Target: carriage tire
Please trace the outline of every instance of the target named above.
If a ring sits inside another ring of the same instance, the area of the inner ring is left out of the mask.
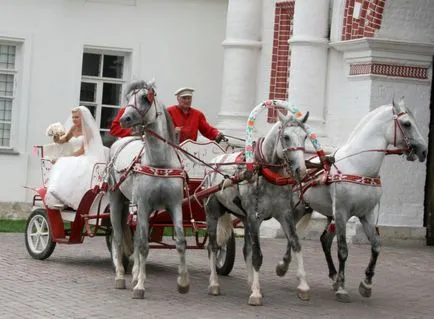
[[[41,208],[33,211],[28,218],[26,223],[25,230],[25,242],[27,250],[31,257],[38,260],[43,260],[51,256],[56,246],[56,242],[52,241],[52,232],[49,224],[46,210]],[[38,229],[34,226],[38,224]]]
[[[235,236],[233,230],[227,242],[225,249],[226,249],[225,254],[222,258],[224,260],[217,260],[216,270],[218,275],[222,275],[225,276],[229,275],[233,268],[235,259],[236,245]],[[221,252],[219,252],[218,256],[219,256]]]
[[[112,237],[112,232],[111,230],[106,234],[105,238],[106,244],[108,249],[110,253],[110,257],[112,268],[115,272],[115,266],[113,260],[111,245]],[[129,257],[124,254],[122,259],[122,263],[124,267],[125,273],[130,273],[130,267],[129,269],[130,264],[130,260]]]

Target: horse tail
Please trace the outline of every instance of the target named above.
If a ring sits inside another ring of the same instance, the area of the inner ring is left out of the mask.
[[[312,212],[308,212],[310,213],[305,213],[298,222],[297,221],[296,228],[297,232],[300,231],[304,231],[308,226],[310,222],[312,216]]]
[[[217,227],[217,243],[219,246],[223,246],[228,240],[231,236],[233,231],[232,217],[230,213],[226,213],[219,217]]]

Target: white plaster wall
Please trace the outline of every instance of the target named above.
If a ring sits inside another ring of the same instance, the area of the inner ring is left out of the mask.
[[[78,104],[80,87],[82,51],[84,45],[88,45],[126,49],[132,51],[132,79],[148,79],[155,76],[160,99],[167,105],[175,103],[173,92],[181,86],[191,86],[197,89],[194,103],[206,113],[210,122],[216,122],[221,94],[222,44],[224,37],[227,1],[219,0],[164,0],[110,1],[90,2],[83,0],[46,0],[43,5],[36,0],[0,0],[0,36],[20,37],[24,39],[23,59],[30,62],[21,70],[25,76],[18,84],[19,114],[17,150],[21,155],[0,155],[1,165],[0,201],[29,201],[31,193],[25,193],[22,185],[40,185],[39,161],[30,155],[32,145],[46,143],[45,130],[49,123],[66,119],[71,108]],[[137,3],[132,6],[119,5],[114,3]]]
[[[250,112],[258,104],[269,98],[269,92],[272,60],[273,40],[274,35],[275,3],[279,1],[262,0],[262,21],[257,22],[262,24],[261,40],[260,40],[262,44],[259,57],[257,61],[258,73],[256,81],[256,89],[254,101],[250,108]],[[267,133],[271,126],[267,121],[267,112],[265,109],[257,118],[255,126],[256,136],[263,136]]]
[[[426,169],[426,161],[422,163],[418,161],[410,162],[399,156],[387,156],[380,172],[382,178],[383,188],[383,196],[381,202],[381,206],[379,224],[391,226],[423,226],[424,203],[425,191]],[[428,142],[429,123],[430,117],[429,109],[430,97],[430,86],[428,82],[408,81],[384,81],[374,80],[372,84],[372,91],[371,102],[372,108],[384,104],[389,104],[393,97],[405,96],[406,104],[412,112],[423,137]]]
[[[370,85],[369,81],[362,81],[355,79],[348,80],[348,64],[344,61],[342,53],[330,47],[328,66],[327,82],[326,115],[326,135],[321,143],[328,147],[337,147],[345,143],[358,122],[369,112],[370,98]]]
[[[434,0],[386,0],[385,7],[383,14],[381,29],[376,33],[376,37],[418,42],[434,43]]]

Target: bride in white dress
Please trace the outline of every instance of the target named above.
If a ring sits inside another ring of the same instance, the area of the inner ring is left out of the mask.
[[[86,191],[90,189],[91,180],[93,167],[95,163],[100,163],[105,162],[104,148],[102,142],[98,127],[89,110],[85,106],[80,106],[72,109],[71,115],[65,125],[65,129],[69,132],[64,136],[55,138],[54,141],[61,144],[66,143],[71,143],[73,150],[72,155],[59,158],[52,167],[47,187],[47,192],[44,200],[46,205],[51,208],[59,208],[65,205],[77,210],[80,202]]]

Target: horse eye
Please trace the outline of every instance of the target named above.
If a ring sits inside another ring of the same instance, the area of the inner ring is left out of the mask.
[[[284,137],[285,141],[289,141],[290,139],[290,137],[286,135]]]
[[[411,122],[403,122],[402,125],[406,128],[410,128],[411,126]]]

